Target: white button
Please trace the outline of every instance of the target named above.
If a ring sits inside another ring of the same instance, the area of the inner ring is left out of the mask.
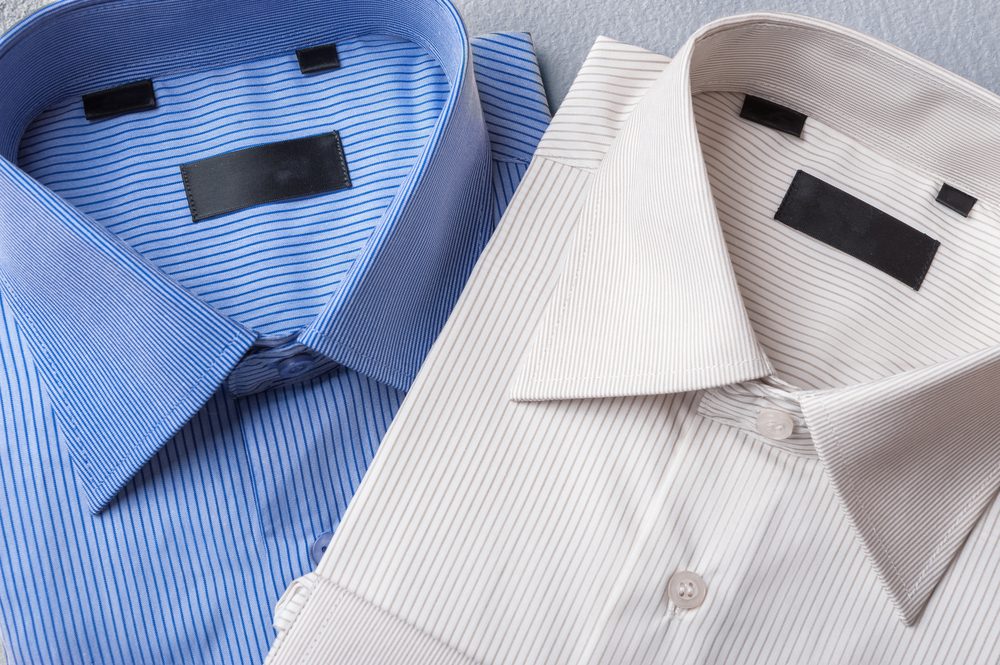
[[[776,440],[782,440],[786,439],[793,433],[794,425],[794,421],[791,415],[782,411],[771,409],[762,409],[759,414],[757,420],[757,430],[759,434],[768,438]]]
[[[670,601],[679,609],[694,609],[702,605],[707,595],[707,586],[703,578],[694,572],[686,571],[677,571],[669,578],[667,593]]]

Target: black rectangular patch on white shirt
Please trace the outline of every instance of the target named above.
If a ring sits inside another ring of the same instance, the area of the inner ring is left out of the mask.
[[[936,198],[936,201],[967,218],[977,201],[977,199],[944,182]]]
[[[779,221],[870,265],[915,289],[919,290],[940,245],[938,241],[867,203],[836,187],[800,170],[796,174],[774,218]]]
[[[740,117],[750,121],[793,136],[800,137],[808,116],[793,109],[762,98],[751,95],[746,95],[740,113]]]

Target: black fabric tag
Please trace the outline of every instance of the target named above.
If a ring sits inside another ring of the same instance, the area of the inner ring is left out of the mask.
[[[180,169],[193,221],[199,221],[266,203],[316,195],[350,187],[351,181],[339,133],[333,132],[314,136],[262,145],[226,153],[183,165]]]
[[[775,215],[775,219],[860,260],[903,282],[915,290],[919,289],[939,247],[940,242],[849,194],[803,171],[798,171]]]
[[[88,120],[97,120],[157,108],[157,102],[152,82],[148,79],[130,83],[113,88],[87,94],[82,97],[85,116]]]
[[[340,62],[336,44],[326,44],[307,48],[297,49],[296,54],[300,69],[303,74],[310,74],[340,68]]]
[[[803,129],[807,116],[797,111],[762,98],[746,94],[740,113],[740,117],[776,130],[799,137]]]
[[[944,183],[936,198],[938,202],[963,216],[967,217],[977,202],[977,198],[971,196],[945,183]]]

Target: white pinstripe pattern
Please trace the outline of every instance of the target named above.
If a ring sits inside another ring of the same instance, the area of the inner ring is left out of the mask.
[[[290,590],[297,604],[279,606],[282,628],[269,663],[386,663],[595,664],[730,663],[903,664],[1000,663],[999,483],[1000,415],[993,396],[1000,381],[1000,216],[998,201],[1000,99],[942,70],[865,36],[808,18],[754,14],[713,23],[690,39],[673,61],[604,39],[598,41],[390,430],[316,573]],[[773,220],[774,212],[798,169],[811,172],[943,242],[919,292]],[[764,96],[810,115],[801,139],[738,118],[744,93]],[[680,611],[666,598],[667,579],[677,570],[695,571],[708,583],[705,604]],[[782,409],[794,417],[793,437],[777,443],[753,431],[752,416],[760,408]],[[933,200],[944,180],[980,198],[967,219]]]

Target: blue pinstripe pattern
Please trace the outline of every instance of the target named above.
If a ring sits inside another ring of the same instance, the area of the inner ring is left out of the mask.
[[[415,374],[522,175],[549,118],[530,39],[525,34],[494,34],[468,40],[457,14],[447,0],[356,2],[317,0],[195,3],[190,0],[67,0],[41,11],[0,39],[0,343],[0,561],[0,613],[12,663],[244,663],[261,661],[271,638],[271,609],[288,582],[311,569],[310,544],[337,524]],[[177,170],[178,164],[232,150],[332,130],[341,132],[354,186],[307,199],[268,204],[192,224]],[[93,123],[83,117],[79,94],[147,76],[153,80],[159,108]],[[336,41],[342,68],[308,77],[298,71],[295,48]]]
[[[116,235],[177,282],[231,318],[267,337],[285,335],[305,327],[339,285],[381,222],[393,195],[414,165],[449,93],[444,73],[431,57],[415,45],[375,35],[337,44],[343,68],[324,75],[302,77],[294,53],[206,73],[186,74],[156,80],[159,113],[125,116],[111,129],[106,122],[87,122],[77,98],[68,99],[41,115],[27,130],[18,156],[21,168]],[[264,205],[193,225],[176,166],[231,150],[314,134],[326,130],[340,131],[355,187],[294,202]]]

